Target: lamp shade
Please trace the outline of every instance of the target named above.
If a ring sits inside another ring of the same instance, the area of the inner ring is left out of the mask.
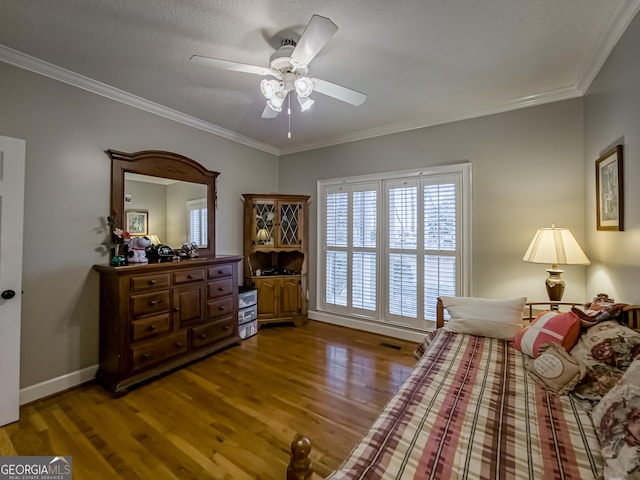
[[[591,263],[568,228],[557,228],[553,226],[550,228],[542,228],[538,230],[523,258],[524,261],[535,263],[552,264],[550,265],[566,264],[587,265]]]
[[[268,230],[264,228],[262,228],[257,231],[256,238],[258,241],[263,242],[267,241],[270,239],[270,235]]]

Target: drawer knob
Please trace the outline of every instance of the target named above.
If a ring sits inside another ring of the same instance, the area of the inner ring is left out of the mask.
[[[225,331],[230,329],[232,327],[229,325],[225,325],[223,328]]]
[[[149,303],[150,306],[154,306],[159,303],[158,302],[157,300],[150,300]]]
[[[141,355],[141,359],[144,361],[149,359],[150,358],[150,354],[146,353],[145,353]]]
[[[174,310],[175,312],[179,312],[180,310],[180,308],[179,307],[175,307]]]
[[[207,338],[207,335],[203,333],[202,332],[199,336],[199,338],[203,340]]]
[[[175,345],[176,348],[181,348],[183,345],[183,343],[181,342],[176,342]]]
[[[218,275],[223,275],[224,273],[224,271],[220,270],[218,270]]]
[[[195,277],[191,274],[188,274],[187,277],[188,279],[192,279]]]
[[[226,290],[225,289],[224,287],[220,287],[219,286],[218,291],[222,292]]]
[[[158,282],[155,280],[149,280],[148,283],[150,285],[154,285]]]
[[[153,325],[149,325],[148,328],[149,331],[153,331],[157,329],[157,326]]]
[[[225,307],[223,306],[219,306],[219,311],[224,311],[225,309]]]

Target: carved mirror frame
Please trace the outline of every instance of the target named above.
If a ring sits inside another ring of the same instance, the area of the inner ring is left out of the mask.
[[[124,178],[126,172],[194,183],[205,184],[207,188],[207,238],[208,244],[206,248],[199,248],[200,257],[215,257],[215,220],[216,198],[216,179],[220,172],[209,171],[197,162],[187,157],[174,153],[155,150],[149,150],[132,153],[127,153],[109,149],[107,153],[111,159],[111,215],[115,210],[116,225],[124,226]]]

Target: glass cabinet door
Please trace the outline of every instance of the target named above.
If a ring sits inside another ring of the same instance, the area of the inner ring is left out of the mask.
[[[298,202],[292,203],[279,202],[279,245],[283,247],[292,246],[298,246],[302,244],[302,240],[301,236],[302,232],[301,216],[302,210],[302,204]]]
[[[254,205],[254,213],[253,242],[255,246],[266,245],[273,245],[276,240],[276,213],[277,213],[275,201],[256,201]]]

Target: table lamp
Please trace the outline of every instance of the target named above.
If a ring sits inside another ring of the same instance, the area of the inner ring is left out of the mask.
[[[268,230],[264,228],[262,228],[257,231],[256,238],[259,243],[263,244],[267,242],[270,238],[270,235]]]
[[[566,284],[560,275],[565,271],[558,269],[558,265],[587,265],[591,263],[568,228],[557,228],[553,224],[551,228],[542,228],[538,230],[523,258],[526,262],[551,264],[551,268],[546,270],[549,274],[545,281],[547,293],[550,301],[561,301]]]

